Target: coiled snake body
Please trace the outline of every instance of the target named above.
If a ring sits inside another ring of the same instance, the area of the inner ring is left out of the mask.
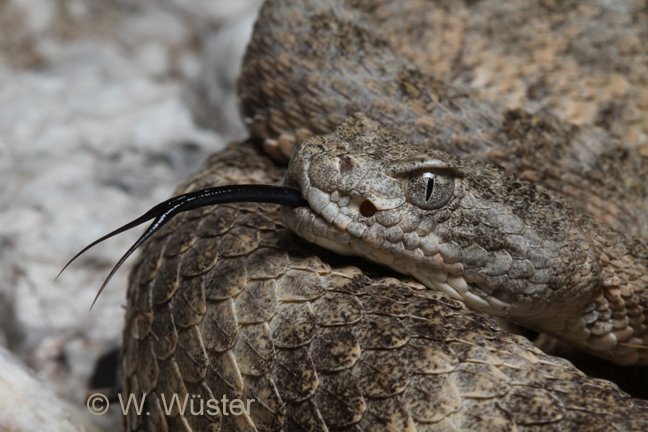
[[[497,430],[536,429],[641,430],[648,427],[647,402],[633,399],[608,382],[587,377],[564,360],[544,354],[524,338],[504,332],[492,317],[467,309],[456,297],[479,311],[487,311],[559,337],[597,355],[622,364],[646,363],[646,249],[638,239],[646,232],[646,163],[639,151],[617,144],[645,138],[646,118],[639,112],[626,128],[609,127],[607,131],[569,125],[551,114],[537,114],[480,99],[490,91],[486,84],[480,94],[459,90],[427,75],[480,78],[480,52],[473,60],[473,71],[461,67],[471,61],[465,51],[451,54],[452,43],[426,45],[453,32],[437,23],[455,22],[465,39],[490,19],[510,20],[542,14],[528,23],[571,34],[572,45],[565,47],[540,46],[546,57],[563,55],[552,64],[569,76],[571,66],[606,76],[621,65],[634,86],[647,83],[645,45],[632,44],[646,20],[646,10],[631,2],[615,7],[603,2],[535,2],[522,8],[491,2],[364,2],[276,0],[264,3],[247,53],[240,81],[242,111],[252,135],[262,139],[275,157],[287,156],[296,141],[318,134],[297,148],[284,182],[299,186],[311,207],[279,211],[278,207],[243,204],[197,210],[177,217],[148,243],[131,276],[124,343],[123,373],[126,393],[146,394],[144,417],[130,411],[126,423],[130,430]],[[282,170],[249,143],[240,143],[213,157],[181,190],[190,191],[225,183],[279,183]],[[611,23],[625,48],[597,69],[578,48],[600,22]],[[172,394],[204,400],[253,400],[248,413],[196,415],[176,407],[164,412]],[[630,116],[627,112],[645,102],[632,91],[620,98],[618,89],[609,90],[617,105],[605,106],[605,85],[591,104],[602,108],[589,118],[569,118],[577,123]],[[286,228],[336,252],[360,255],[416,277],[421,282],[309,245]],[[561,108],[560,84],[537,85],[535,107]],[[375,30],[395,26],[409,21],[414,38],[404,45],[392,34],[380,38]],[[441,51],[419,65],[419,46]],[[539,30],[528,44],[543,38]],[[443,70],[447,58],[454,59],[448,70]]]

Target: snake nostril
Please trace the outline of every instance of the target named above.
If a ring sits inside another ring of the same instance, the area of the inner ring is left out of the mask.
[[[360,214],[365,217],[372,217],[377,211],[376,207],[375,206],[371,201],[367,200],[366,200],[361,203],[361,204],[359,208]]]

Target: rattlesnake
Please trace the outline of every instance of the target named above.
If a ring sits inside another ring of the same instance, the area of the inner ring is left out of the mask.
[[[470,310],[446,294],[428,289],[416,281],[356,259],[343,258],[308,244],[289,232],[285,224],[334,251],[365,254],[434,285],[409,264],[363,246],[354,247],[330,241],[344,237],[320,227],[304,228],[295,217],[304,209],[285,210],[283,220],[276,205],[232,204],[192,211],[176,217],[147,243],[131,276],[124,339],[124,394],[146,394],[144,417],[130,410],[126,422],[129,430],[403,430],[550,429],[641,430],[647,428],[646,402],[630,398],[612,384],[585,376],[566,361],[542,353],[525,338],[505,333],[493,318]],[[502,315],[562,337],[600,355],[624,363],[646,362],[644,310],[648,305],[642,286],[646,255],[640,242],[623,242],[620,229],[637,238],[646,233],[645,162],[638,149],[616,146],[620,142],[640,144],[646,133],[646,114],[628,114],[644,104],[646,94],[601,86],[592,104],[597,110],[561,111],[572,122],[610,124],[608,131],[571,125],[544,110],[560,111],[562,85],[542,84],[543,72],[521,85],[537,99],[526,110],[517,106],[522,100],[483,101],[491,89],[486,86],[476,93],[452,87],[431,76],[478,80],[488,72],[478,68],[488,49],[469,60],[464,51],[449,56],[453,43],[443,44],[431,60],[452,58],[445,72],[419,62],[421,47],[447,32],[446,23],[463,28],[463,38],[493,17],[514,22],[524,16],[545,31],[528,38],[533,42],[563,30],[576,43],[540,48],[556,76],[571,78],[586,70],[594,80],[620,73],[636,89],[648,81],[641,37],[645,37],[646,7],[636,2],[521,2],[399,2],[307,1],[269,0],[263,5],[239,80],[242,111],[250,131],[278,159],[289,155],[294,144],[311,135],[329,134],[344,119],[358,111],[332,135],[312,138],[299,148],[301,157],[338,145],[331,157],[320,160],[321,190],[340,170],[348,172],[368,161],[389,161],[416,153],[433,141],[436,169],[460,165],[467,179],[487,159],[514,174],[492,168],[480,179],[495,181],[496,185],[474,183],[483,198],[501,199],[502,187],[515,183],[512,201],[526,195],[530,202],[516,202],[516,212],[500,219],[478,218],[470,223],[507,222],[514,231],[520,214],[527,223],[532,210],[544,212],[533,228],[555,242],[568,233],[575,246],[530,260],[547,270],[535,281],[537,292],[551,288],[538,319],[525,321],[530,303],[545,295],[530,290],[521,302],[502,279],[481,285],[481,300],[459,295],[478,308],[499,307]],[[279,183],[282,170],[247,141],[214,156],[179,192],[232,183]],[[254,399],[249,412],[239,415],[195,415],[177,410],[164,414],[164,400],[173,394],[201,399]],[[611,24],[610,36],[619,48],[603,60],[589,61],[577,42],[601,31],[600,23]],[[376,32],[403,23],[408,16],[415,36],[407,45]],[[368,218],[388,207],[393,187],[384,186],[383,198],[374,194],[368,209],[358,211]],[[610,243],[578,250],[592,236],[572,230],[576,226],[601,233]],[[286,183],[305,187],[298,156],[291,163]],[[503,61],[511,75],[532,74],[519,63]],[[369,157],[343,156],[347,143]],[[565,324],[565,312],[571,310],[578,328]],[[553,265],[563,261],[571,270],[552,273]],[[615,120],[630,117],[627,128],[619,128]],[[325,202],[307,196],[311,205],[325,207]],[[389,234],[404,245],[403,232]],[[512,55],[517,41],[506,39]],[[568,214],[570,221],[556,219],[555,214]],[[605,251],[608,263],[593,252]],[[443,252],[444,259],[463,255]],[[558,292],[566,291],[567,300],[559,300]],[[476,263],[478,253],[464,255]],[[614,266],[626,272],[607,273]],[[462,233],[474,242],[474,232]],[[373,144],[388,139],[384,148]],[[579,285],[578,296],[568,293]],[[488,277],[503,274],[492,269]]]

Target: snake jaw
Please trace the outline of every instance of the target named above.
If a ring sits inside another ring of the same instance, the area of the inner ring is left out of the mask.
[[[450,267],[438,253],[430,257],[425,255],[417,245],[409,255],[398,259],[393,257],[400,251],[399,243],[380,239],[385,237],[377,234],[381,226],[374,222],[370,227],[353,221],[329,203],[321,213],[314,212],[312,208],[283,208],[282,213],[287,225],[300,236],[311,242],[342,255],[353,255],[362,256],[376,263],[389,266],[402,273],[411,275],[427,286],[442,292],[465,303],[473,309],[508,318],[512,306],[486,294],[476,295],[476,287],[469,284],[461,274],[455,274],[442,270],[443,267]],[[455,273],[461,266],[451,266]],[[430,260],[435,261],[436,265],[430,266]],[[313,193],[315,197],[320,193]]]
[[[484,292],[478,295],[479,288],[470,285],[462,275],[462,266],[447,263],[438,247],[421,249],[422,243],[438,245],[438,240],[431,235],[424,242],[414,233],[415,240],[410,240],[409,253],[403,256],[400,246],[404,245],[403,235],[390,239],[389,229],[386,229],[374,219],[380,218],[380,213],[394,208],[379,209],[377,214],[363,223],[355,221],[344,213],[359,214],[358,206],[349,204],[361,200],[374,198],[354,196],[348,200],[349,205],[340,207],[331,200],[328,194],[311,185],[305,188],[302,193],[309,203],[309,207],[291,208],[283,208],[282,213],[287,225],[299,235],[311,242],[342,255],[359,255],[379,264],[390,266],[400,272],[412,275],[426,285],[464,302],[471,308],[498,316],[508,317],[512,306],[495,298]],[[390,200],[390,204],[396,201],[403,205],[403,200]],[[394,257],[401,255],[400,259]]]
[[[342,197],[338,191],[330,194],[316,187],[309,181],[304,181],[301,186],[302,194],[309,203],[309,207],[293,208],[283,208],[282,213],[288,226],[305,239],[342,255],[359,255],[377,263],[389,266],[403,273],[410,274],[428,286],[443,292],[456,299],[462,300],[472,308],[500,316],[508,316],[510,305],[486,295],[482,296],[475,294],[475,287],[470,287],[462,275],[462,265],[448,263],[440,252],[437,238],[432,234],[428,235],[425,242],[414,232],[404,233],[396,224],[401,218],[393,218],[394,212],[406,203],[402,197],[384,198],[375,194],[353,192]],[[361,207],[363,202],[370,202],[375,208],[375,214],[362,217]],[[287,176],[284,184],[294,184],[295,178]],[[402,246],[406,246],[404,254]]]

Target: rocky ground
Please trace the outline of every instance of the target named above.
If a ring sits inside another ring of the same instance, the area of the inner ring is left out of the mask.
[[[0,364],[0,429],[29,430],[42,419],[25,409],[30,392],[21,393],[20,401],[14,389],[42,382],[42,399],[53,391],[69,404],[65,407],[103,429],[122,424],[116,409],[108,416],[88,416],[85,406],[89,380],[99,358],[120,344],[128,264],[119,271],[93,309],[88,311],[95,293],[112,266],[140,232],[126,233],[96,248],[71,266],[56,282],[55,275],[75,252],[93,240],[138,215],[171,194],[175,186],[197,169],[206,155],[245,135],[236,110],[233,84],[259,1],[139,0],[5,0],[0,2]]]

